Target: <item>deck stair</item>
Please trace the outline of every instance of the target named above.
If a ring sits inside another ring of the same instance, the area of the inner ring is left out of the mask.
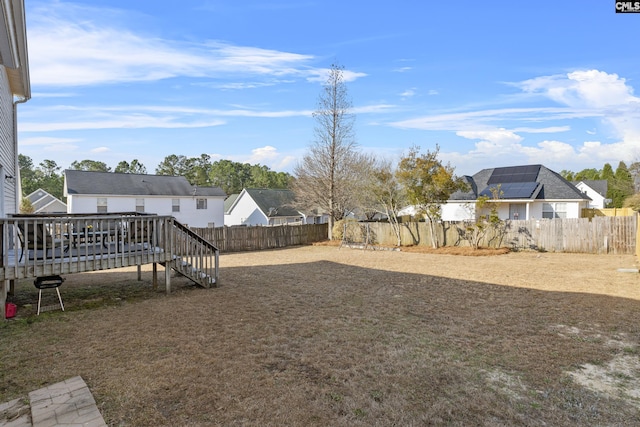
[[[218,249],[211,243],[204,239],[187,227],[177,221],[173,221],[172,236],[174,252],[170,261],[164,264],[180,274],[188,278],[198,285],[206,288],[215,287],[218,280],[217,274],[218,270]]]

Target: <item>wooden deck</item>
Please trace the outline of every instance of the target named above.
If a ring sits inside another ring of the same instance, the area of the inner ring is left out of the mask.
[[[0,319],[4,319],[4,305],[7,293],[15,280],[136,266],[153,263],[165,265],[165,287],[170,293],[170,270],[175,270],[203,287],[215,286],[218,281],[218,249],[213,245],[170,216],[144,215],[132,213],[85,215],[62,214],[45,216],[35,215],[15,215],[10,218],[0,219],[0,231],[2,239],[0,262]]]

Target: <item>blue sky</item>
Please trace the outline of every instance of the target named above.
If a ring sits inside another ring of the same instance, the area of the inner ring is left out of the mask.
[[[201,156],[267,165],[273,170],[290,172],[314,139],[312,114],[328,69],[335,61],[343,66],[356,117],[355,134],[361,149],[395,161],[413,145],[432,150],[439,144],[441,158],[454,166],[457,174],[473,174],[482,168],[539,163],[555,170],[577,170],[640,160],[640,75],[637,40],[640,29],[640,14],[616,14],[614,0],[541,0],[533,2],[482,1],[274,0],[247,1],[183,0],[91,0],[70,2],[26,0],[26,8],[32,99],[19,106],[19,150],[37,164],[49,158],[65,169],[75,160],[100,160],[113,168],[121,161],[140,160],[151,174],[167,155]]]

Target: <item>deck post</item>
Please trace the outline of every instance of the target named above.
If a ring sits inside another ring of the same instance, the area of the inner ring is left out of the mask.
[[[0,283],[1,283],[0,288],[0,319],[5,321],[6,317],[5,309],[6,299],[6,292],[8,280],[1,280]]]
[[[166,292],[168,295],[171,291],[171,283],[170,285],[171,279],[170,280],[171,275],[171,269],[168,264],[167,262],[165,265],[165,282]]]
[[[153,263],[153,277],[152,282],[154,291],[155,290],[157,290],[158,283],[157,270],[157,263]]]

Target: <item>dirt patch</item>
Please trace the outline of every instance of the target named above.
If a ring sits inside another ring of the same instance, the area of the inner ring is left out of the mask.
[[[25,306],[38,300],[32,283],[17,284],[18,318],[0,325],[0,342],[11,344],[0,355],[0,401],[8,401],[43,386],[78,375],[84,377],[109,425],[229,425],[356,426],[409,425],[624,425],[640,416],[636,392],[640,339],[640,282],[638,274],[620,273],[617,269],[637,267],[634,256],[563,254],[527,252],[477,257],[443,254],[361,250],[323,246],[305,246],[300,248],[221,255],[220,288],[206,290],[192,286],[186,279],[172,278],[172,295],[152,288],[150,267],[144,269],[139,283],[134,269],[68,275],[61,291],[67,311],[54,310],[37,317]],[[596,378],[601,385],[612,379],[607,389],[583,378]]]

